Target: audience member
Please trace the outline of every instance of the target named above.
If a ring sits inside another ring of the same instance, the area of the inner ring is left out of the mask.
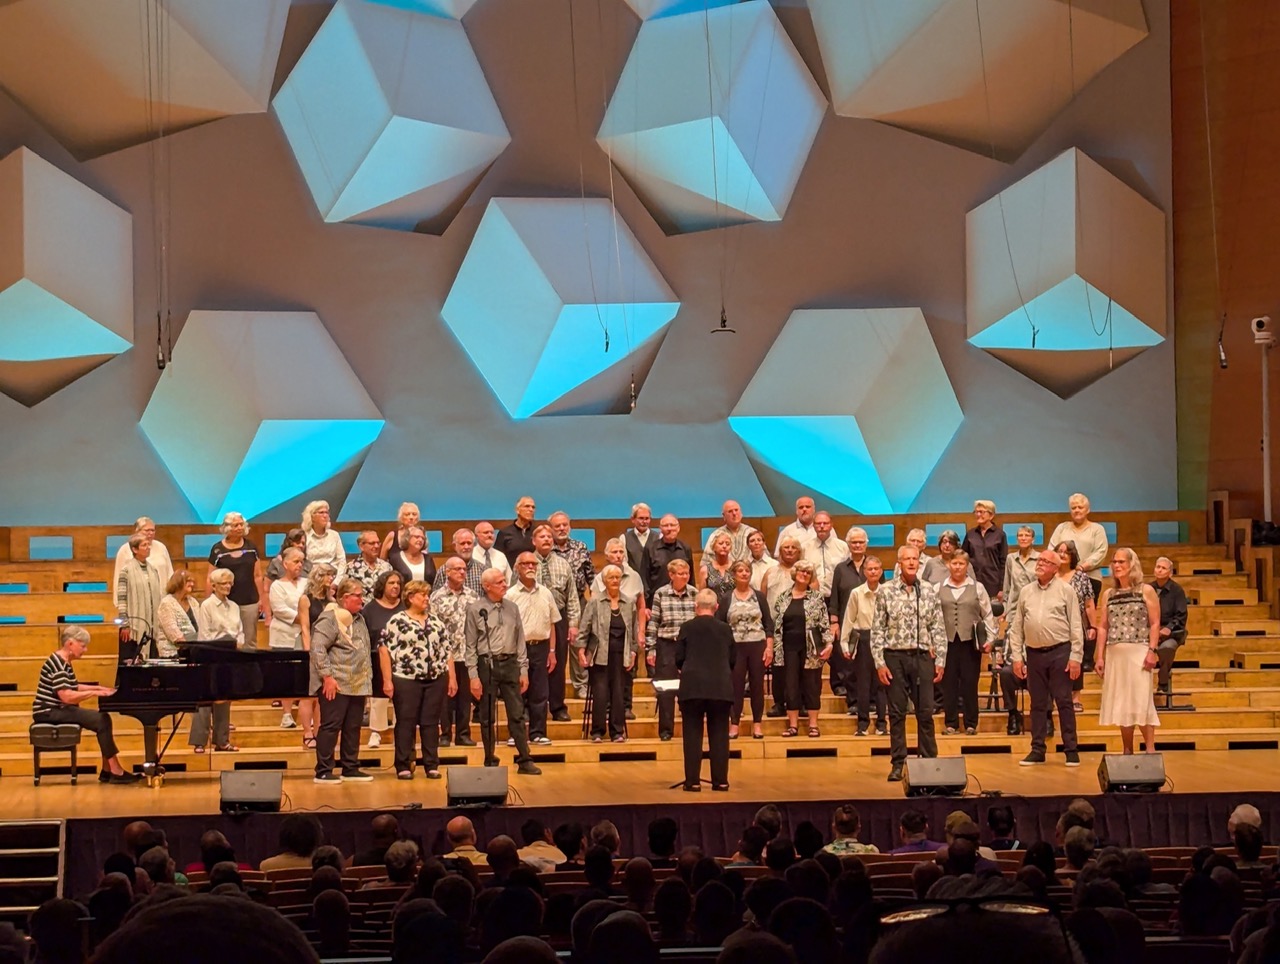
[[[652,864],[647,858],[637,857],[628,861],[623,869],[622,888],[626,898],[625,908],[646,914],[652,909],[653,896],[657,885]]]
[[[225,884],[230,884],[242,890],[245,886],[241,873],[241,867],[232,861],[223,861],[213,866],[209,873],[209,882],[210,890]]]
[[[566,856],[564,862],[556,866],[556,871],[575,870],[581,870],[584,865],[583,858],[587,845],[584,829],[580,823],[573,822],[562,824],[557,827],[553,834],[554,845]]]
[[[796,825],[793,840],[796,852],[801,859],[810,859],[825,845],[825,840],[821,831],[813,822],[806,820]]]
[[[88,911],[82,904],[68,899],[56,898],[45,902],[31,914],[27,933],[35,946],[35,959],[38,964],[80,964],[84,960],[83,949],[82,920],[88,917]]]
[[[597,927],[610,915],[621,912],[621,908],[609,901],[600,899],[592,899],[585,902],[573,915],[571,927],[571,941],[574,961],[585,961],[588,955],[591,936]]]
[[[766,845],[764,861],[765,865],[773,876],[781,877],[789,866],[796,862],[797,858],[792,841],[783,835],[773,839]]]
[[[487,856],[476,848],[476,832],[470,819],[464,816],[458,816],[451,819],[446,826],[446,836],[451,849],[444,857],[463,858],[476,865],[487,865]]]
[[[771,877],[759,877],[747,888],[744,899],[749,912],[750,921],[759,929],[767,929],[770,916],[776,907],[791,896],[790,889],[782,879]]]
[[[318,868],[313,872],[309,883],[307,895],[312,901],[318,895],[328,890],[344,891],[344,885],[342,880],[341,871],[331,866],[323,866]]]
[[[1005,851],[1022,849],[1022,842],[1016,838],[1016,822],[1012,807],[1006,804],[1002,804],[991,807],[988,811],[987,820],[988,828],[993,836],[988,846],[994,851]]]
[[[766,804],[758,809],[753,821],[754,825],[760,827],[766,831],[770,840],[778,836],[781,831],[782,820],[779,808],[773,804]]]
[[[830,878],[818,863],[811,858],[800,860],[787,868],[783,878],[794,896],[809,898],[825,905],[830,887]]]
[[[520,858],[514,840],[506,835],[498,835],[491,839],[486,849],[486,857],[488,865],[493,875],[492,886],[504,886],[511,874],[520,864]]]
[[[790,947],[770,933],[740,930],[726,940],[716,960],[716,964],[796,964],[796,958]]]
[[[641,915],[629,910],[618,910],[607,915],[592,929],[587,945],[586,964],[658,964],[659,958],[658,946],[653,939],[649,924]]]
[[[557,964],[558,958],[555,951],[544,941],[536,937],[518,936],[506,939],[492,949],[483,959],[482,964]]]
[[[823,964],[836,959],[838,945],[834,924],[824,905],[808,898],[792,897],[779,904],[770,916],[768,928],[770,932],[792,947],[799,964]]]
[[[155,885],[176,883],[175,874],[175,863],[166,848],[161,846],[154,846],[142,854],[138,861],[138,866],[146,872],[148,876]]]
[[[1227,832],[1229,837],[1234,837],[1235,829],[1241,824],[1248,824],[1261,829],[1262,823],[1261,815],[1257,807],[1247,803],[1236,806],[1229,816],[1227,824]]]
[[[418,871],[419,847],[413,840],[399,840],[388,847],[384,856],[385,877],[368,882],[362,889],[371,889],[406,886],[414,883]]]
[[[390,814],[379,814],[371,821],[371,845],[366,849],[358,851],[353,855],[347,866],[382,866],[387,849],[402,837],[398,820]]]
[[[1069,867],[1078,871],[1092,858],[1096,848],[1097,842],[1093,831],[1081,826],[1076,826],[1067,831],[1063,842],[1064,853]]]
[[[316,948],[320,955],[325,958],[346,955],[350,947],[351,914],[349,900],[342,891],[329,890],[318,894],[313,900],[311,917],[319,939]]]
[[[1043,875],[1047,886],[1053,886],[1059,883],[1056,873],[1056,859],[1053,848],[1047,841],[1038,841],[1026,849],[1023,861],[1023,865],[1037,868]]]
[[[518,856],[521,861],[532,866],[540,873],[553,872],[558,865],[566,862],[567,858],[554,844],[550,830],[542,822],[535,819],[525,820],[521,827],[521,840],[523,845],[518,851]]]
[[[944,844],[929,839],[929,824],[925,815],[919,810],[909,809],[901,816],[899,829],[900,845],[890,851],[891,854],[934,853]]]
[[[224,834],[217,830],[210,829],[205,831],[200,837],[199,844],[201,859],[184,867],[184,874],[202,871],[206,873],[210,872],[215,864],[225,861],[237,862],[234,851]],[[250,870],[250,865],[241,863],[239,869]]]
[[[263,860],[258,866],[263,873],[275,870],[310,868],[312,852],[323,842],[323,830],[319,820],[310,814],[290,813],[282,819],[278,833],[279,853]]]
[[[664,944],[682,944],[687,940],[689,922],[693,907],[693,900],[691,892],[685,882],[676,876],[672,876],[663,881],[655,892],[653,909],[658,927],[659,940]]]
[[[601,821],[591,828],[588,842],[592,845],[600,845],[606,848],[612,857],[618,856],[620,848],[620,836],[617,828],[613,822],[606,819]]]
[[[732,867],[745,866],[761,866],[765,846],[770,840],[767,830],[757,825],[753,825],[744,829],[741,839],[738,843],[736,853],[731,857],[728,866]]]
[[[311,866],[313,871],[322,866],[330,866],[340,871],[344,869],[345,861],[340,849],[331,845],[322,845],[314,850],[311,857]]]
[[[612,882],[614,871],[614,867],[611,853],[605,846],[597,844],[589,847],[584,856],[584,873],[589,887],[594,891],[606,896],[612,896],[613,892]]]
[[[527,888],[515,887],[504,887],[493,897],[485,910],[481,924],[481,952],[487,952],[509,938],[521,936],[538,937],[542,931],[543,901],[537,894]]]
[[[696,861],[691,870],[688,882],[691,891],[696,895],[700,889],[708,883],[721,880],[724,872],[718,861],[714,857],[703,856]]]
[[[836,808],[833,813],[831,823],[833,840],[824,847],[824,851],[840,856],[849,854],[878,853],[878,848],[874,845],[859,842],[858,835],[860,829],[860,814],[852,804],[845,804]]]
[[[698,946],[711,947],[719,946],[740,925],[736,913],[735,899],[731,889],[718,881],[710,881],[695,893],[692,920],[694,941]]]
[[[451,874],[438,881],[432,892],[432,899],[443,914],[456,923],[465,931],[470,925],[476,892],[472,884],[463,877]]]
[[[1236,862],[1237,868],[1254,870],[1264,868],[1269,865],[1261,859],[1264,842],[1260,827],[1246,823],[1241,823],[1236,826],[1233,836],[1233,844],[1238,858]]]
[[[916,864],[911,873],[912,889],[918,899],[923,901],[933,886],[947,873],[942,865],[934,861],[927,861]]]
[[[655,870],[674,866],[674,855],[676,851],[676,842],[678,835],[678,825],[675,820],[669,817],[659,817],[650,822],[647,832],[650,864]]]

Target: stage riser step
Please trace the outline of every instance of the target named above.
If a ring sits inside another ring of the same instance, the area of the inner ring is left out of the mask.
[[[1208,622],[1211,635],[1219,637],[1252,637],[1273,636],[1280,632],[1280,620],[1266,619],[1266,612],[1247,618],[1242,613],[1240,617],[1234,619],[1227,615],[1221,615],[1221,607],[1215,607],[1210,611],[1220,613]],[[1189,616],[1189,627],[1193,621],[1191,616],[1197,615],[1193,610]],[[1251,609],[1264,609],[1267,607],[1245,607]]]
[[[1213,588],[1187,588],[1188,603],[1193,606],[1255,606],[1259,603],[1257,590],[1237,587],[1217,587]]]
[[[1188,630],[1191,635],[1197,635],[1209,633],[1215,635],[1224,635],[1213,628],[1215,623],[1227,624],[1260,621],[1269,621],[1270,609],[1264,605],[1215,606],[1190,606],[1188,614]],[[1280,632],[1280,622],[1269,631]]]

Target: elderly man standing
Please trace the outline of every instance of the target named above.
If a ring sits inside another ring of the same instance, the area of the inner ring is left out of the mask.
[[[815,530],[815,502],[811,496],[802,496],[796,499],[795,505],[796,519],[781,529],[775,544],[774,557],[778,555],[782,539],[788,536],[793,536],[800,542],[802,551],[817,538]]]
[[[572,527],[570,517],[563,511],[557,511],[547,519],[553,534],[553,551],[568,563],[573,574],[580,608],[587,598],[587,592],[595,576],[591,553],[584,542],[571,537]],[[578,660],[569,658],[567,670],[577,697],[585,699],[587,687],[587,673]]]
[[[500,763],[495,751],[495,701],[501,698],[506,709],[509,731],[516,744],[518,773],[537,776],[542,772],[532,761],[529,752],[528,735],[522,696],[529,684],[527,651],[520,613],[516,603],[506,598],[506,579],[499,570],[489,569],[482,576],[483,595],[469,607],[465,624],[465,660],[470,678],[470,693],[479,704],[479,716],[486,766],[496,766]]]
[[[531,496],[522,496],[517,501],[515,507],[516,517],[512,523],[497,531],[495,538],[495,547],[505,555],[512,567],[520,553],[532,550],[533,546],[532,537],[535,525],[536,503]]]
[[[1067,581],[1057,578],[1060,556],[1050,549],[1041,553],[1036,565],[1036,580],[1022,588],[1017,605],[1009,617],[1007,635],[1014,676],[1027,681],[1031,705],[1031,751],[1019,764],[1027,766],[1045,764],[1049,705],[1051,700],[1057,706],[1067,767],[1080,766],[1075,715],[1072,705],[1072,682],[1081,675],[1084,641],[1079,599]]]
[[[672,559],[668,566],[669,582],[654,593],[646,630],[648,654],[647,661],[655,680],[678,679],[677,656],[677,642],[682,626],[695,616],[695,590],[689,585],[690,567],[683,559]],[[675,692],[657,692],[659,738],[663,741],[671,740],[674,732],[675,714]]]
[[[457,684],[457,692],[452,698],[446,697],[442,705],[440,746],[474,746],[476,742],[470,737],[471,699],[468,675],[465,660],[465,617],[470,605],[479,599],[479,593],[472,590],[466,581],[468,567],[475,562],[466,556],[453,556],[446,560],[440,571],[444,578],[444,585],[432,592],[430,598],[431,611],[444,622],[451,644],[451,653]]]
[[[549,696],[549,708],[552,718],[558,722],[568,722],[570,718],[565,702],[565,665],[569,658],[569,648],[576,638],[581,609],[580,599],[572,569],[568,562],[554,551],[554,535],[550,525],[542,524],[535,529],[533,535],[533,554],[537,564],[536,581],[550,589],[561,617],[555,626],[554,661],[550,663]]]
[[[556,656],[550,645],[555,625],[560,622],[561,614],[551,590],[537,581],[539,562],[534,553],[522,553],[516,560],[517,581],[507,590],[506,598],[515,602],[520,612],[529,667],[529,684],[524,696],[529,723],[530,743],[546,747],[552,743],[547,734],[549,675],[556,663]]]
[[[704,548],[704,554],[710,554],[715,540],[722,534],[729,534],[731,541],[729,560],[734,561],[742,560],[751,563],[751,554],[747,541],[749,536],[755,529],[743,522],[743,515],[739,503],[733,500],[728,500],[723,503],[722,510],[723,525],[714,530],[710,535]]]
[[[509,582],[512,578],[512,568],[505,554],[496,548],[496,530],[490,521],[481,521],[476,523],[473,530],[476,542],[472,554],[472,559],[480,565],[481,573],[488,568],[497,568]]]
[[[667,514],[660,518],[659,526],[661,539],[651,540],[646,548],[639,571],[645,587],[646,606],[651,606],[654,593],[659,588],[669,582],[669,564],[678,558],[686,562],[689,572],[693,572],[693,554],[690,546],[679,538],[681,528],[680,521],[675,515]]]
[[[1157,653],[1159,662],[1157,693],[1171,694],[1171,673],[1173,661],[1178,648],[1185,642],[1188,612],[1186,595],[1182,587],[1172,579],[1173,563],[1168,557],[1161,556],[1156,560],[1153,584],[1160,602],[1160,620],[1159,641]]]
[[[914,545],[903,545],[897,552],[897,576],[877,590],[871,630],[871,650],[880,683],[888,689],[891,761],[888,781],[901,781],[907,755],[906,716],[908,698],[914,703],[921,757],[929,758],[938,756],[933,717],[934,687],[943,677],[947,654],[947,644],[944,621],[936,589],[920,577],[920,552]]]
[[[475,545],[475,536],[471,529],[461,528],[453,532],[452,541],[453,555],[464,561],[464,583],[477,597],[481,591],[481,577],[485,566],[473,558],[473,552]],[[446,584],[446,575],[443,569],[437,572],[432,588],[434,593]]]
[[[359,769],[360,732],[366,699],[370,696],[372,683],[371,646],[363,614],[363,589],[358,580],[347,578],[338,585],[335,595],[336,606],[325,609],[311,628],[311,691],[319,694],[320,725],[316,737],[315,784],[334,785],[345,781],[371,782],[373,777]],[[339,743],[340,774],[334,772],[334,750]]]
[[[383,573],[391,571],[391,565],[379,555],[381,541],[374,530],[360,532],[356,541],[361,553],[348,566],[347,575],[361,583],[366,605],[373,599],[373,590],[378,577]]]
[[[640,502],[631,507],[631,527],[626,530],[622,537],[625,547],[627,561],[630,567],[638,573],[642,572],[644,551],[655,536],[651,527],[652,519],[651,509],[646,503]]]
[[[158,566],[149,562],[154,543],[143,533],[138,531],[126,543],[132,557],[120,570],[115,582],[115,599],[119,622],[120,662],[131,662],[139,656],[146,658],[149,654],[140,652],[139,643],[144,636],[153,637],[156,630],[156,609],[164,594],[165,585]]]

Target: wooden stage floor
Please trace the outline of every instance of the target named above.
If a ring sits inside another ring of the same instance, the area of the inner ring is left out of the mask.
[[[731,790],[726,793],[686,793],[668,786],[683,777],[678,762],[637,762],[546,764],[540,777],[518,776],[511,769],[512,804],[542,808],[672,804],[676,805],[831,800],[902,800],[901,786],[885,781],[889,766],[887,758],[734,760],[730,769]],[[38,788],[25,776],[6,777],[0,783],[4,803],[0,815],[5,819],[58,818],[91,819],[218,814],[220,789],[217,773],[171,775],[163,787],[101,785],[90,776],[73,788],[65,776],[46,775]],[[398,781],[390,770],[376,771],[374,782],[325,788],[314,784],[309,773],[286,771],[284,810],[366,811],[384,809],[400,810],[416,805],[426,810],[446,808],[445,781],[428,781],[419,773],[412,782]],[[1238,793],[1243,802],[1250,793],[1280,791],[1280,750],[1236,750],[1232,751],[1174,751],[1165,754],[1167,773],[1175,793]],[[1084,752],[1080,768],[1067,769],[1057,754],[1044,766],[1020,768],[1017,755],[974,755],[967,757],[970,796],[997,790],[1006,797],[1094,796],[1099,792],[1096,771],[1102,754]]]

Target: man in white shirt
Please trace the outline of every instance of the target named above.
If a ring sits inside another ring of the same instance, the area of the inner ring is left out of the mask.
[[[828,512],[817,512],[814,517],[814,539],[804,548],[803,557],[813,563],[821,592],[826,597],[830,595],[833,575],[836,568],[839,564],[849,558],[850,551],[846,542],[833,535],[832,522]]]
[[[623,574],[620,590],[622,595],[636,601],[642,609],[644,605],[644,595],[643,584],[638,572],[630,565],[624,541],[617,537],[606,542],[605,555],[607,562],[620,568]],[[602,573],[597,573],[590,587],[590,592],[593,597],[605,592]]]
[[[796,519],[781,529],[775,546],[774,557],[778,556],[781,540],[788,535],[795,537],[801,544],[802,550],[807,548],[816,538],[814,525],[815,515],[815,503],[811,496],[801,496],[795,501]]]
[[[711,554],[714,541],[722,534],[728,534],[731,540],[730,561],[742,560],[750,563],[751,555],[747,540],[751,532],[756,531],[753,527],[744,523],[740,504],[733,500],[726,500],[722,507],[722,519],[724,524],[711,533],[704,548],[704,555]]]
[[[519,554],[516,561],[517,581],[506,591],[506,597],[515,603],[520,612],[529,666],[529,684],[524,697],[529,722],[530,744],[548,747],[552,742],[546,734],[549,703],[549,675],[556,666],[556,653],[551,644],[555,625],[561,620],[561,614],[551,590],[537,581],[538,559],[533,552]],[[513,738],[507,744],[515,746]]]
[[[650,541],[652,519],[651,508],[641,501],[631,507],[631,527],[623,533],[627,561],[631,568],[638,573],[643,569],[642,563],[644,551]],[[624,592],[626,579],[624,572]]]
[[[155,538],[156,525],[152,519],[144,516],[136,519],[134,534],[142,534],[151,545],[150,555],[147,563],[155,569],[160,578],[160,586],[165,586],[174,573],[174,569],[170,554],[165,546]],[[111,585],[113,589],[118,585],[121,569],[134,558],[127,539],[120,547],[115,557]],[[120,602],[117,598],[116,603],[118,608]]]
[[[510,563],[503,552],[495,548],[496,531],[492,523],[488,521],[481,521],[476,524],[473,531],[476,543],[470,557],[482,565],[482,572],[490,568],[497,569],[503,573],[509,584],[512,580],[512,572]]]

